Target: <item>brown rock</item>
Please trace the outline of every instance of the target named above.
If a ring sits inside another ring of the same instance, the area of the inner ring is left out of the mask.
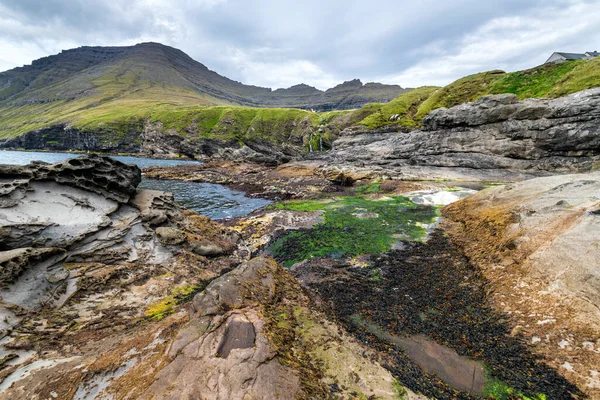
[[[183,243],[186,239],[186,233],[176,228],[168,227],[158,227],[155,231],[159,241],[164,245],[175,245]]]

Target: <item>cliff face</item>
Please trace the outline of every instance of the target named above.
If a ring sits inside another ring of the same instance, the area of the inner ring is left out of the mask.
[[[598,168],[600,160],[600,89],[592,89],[554,100],[535,99],[519,101],[515,95],[495,95],[448,109],[443,108],[432,111],[424,120],[422,129],[406,133],[398,132],[371,132],[352,135],[343,135],[334,142],[334,150],[323,157],[326,162],[319,169],[326,175],[382,176],[397,179],[453,179],[510,180],[562,172],[584,172]]]

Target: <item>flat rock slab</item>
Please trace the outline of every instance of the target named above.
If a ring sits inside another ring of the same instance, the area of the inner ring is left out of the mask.
[[[226,328],[223,336],[217,350],[217,355],[224,358],[227,358],[233,349],[246,349],[254,346],[256,336],[253,324],[244,317],[240,316],[234,316],[229,322]]]

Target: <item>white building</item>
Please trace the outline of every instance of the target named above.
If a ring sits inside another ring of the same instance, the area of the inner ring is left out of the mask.
[[[600,56],[600,52],[594,51],[591,51],[583,53],[572,53],[556,52],[551,55],[545,63],[561,63],[566,61],[575,60],[588,60]]]

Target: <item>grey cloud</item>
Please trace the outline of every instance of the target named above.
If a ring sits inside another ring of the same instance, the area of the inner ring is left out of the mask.
[[[52,48],[60,48],[61,43],[75,43],[82,45],[132,44],[140,40],[156,40],[180,48],[210,68],[237,80],[259,85],[266,81],[262,71],[270,65],[277,66],[296,61],[306,61],[337,81],[358,77],[367,80],[396,75],[428,59],[448,57],[461,51],[466,38],[490,21],[502,18],[552,15],[577,4],[600,4],[599,0],[508,0],[491,2],[478,0],[419,0],[409,1],[387,0],[306,0],[302,2],[283,0],[151,0],[124,1],[108,0],[85,1],[81,0],[0,0],[0,10],[7,10],[21,28],[3,32],[0,24],[0,36],[26,44],[40,41],[42,35],[45,44],[52,43]],[[552,43],[540,47],[536,50],[547,52],[559,45],[565,50],[577,51],[587,41],[567,34]],[[502,65],[488,65],[481,59],[486,68],[521,66],[533,60],[532,55],[526,52],[519,54],[507,54],[502,60]]]

